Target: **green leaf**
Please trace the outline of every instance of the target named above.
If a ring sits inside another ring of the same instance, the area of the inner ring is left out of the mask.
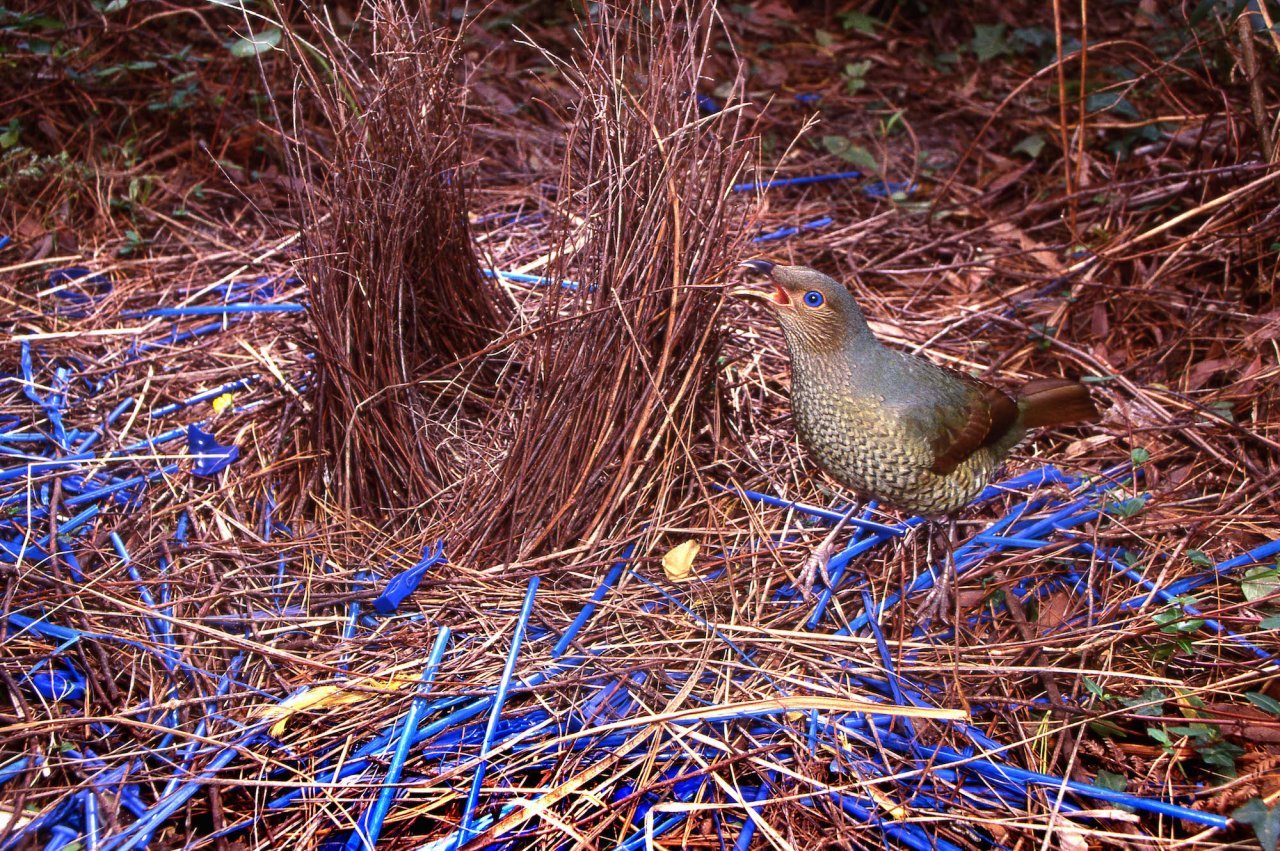
[[[1246,692],[1245,696],[1249,701],[1260,709],[1273,715],[1280,716],[1280,702],[1270,696],[1257,692]]]
[[[1259,624],[1259,628],[1265,630],[1275,630],[1280,629],[1280,615],[1272,615],[1261,620]]]
[[[1150,687],[1145,689],[1140,697],[1120,699],[1122,704],[1134,710],[1135,714],[1146,716],[1159,717],[1164,715],[1163,703],[1168,698],[1158,687]]]
[[[103,9],[105,13],[109,14],[121,11],[127,7],[129,3],[129,0],[110,0]]]
[[[991,25],[983,24],[975,25],[975,34],[971,42],[971,47],[979,60],[984,62],[1002,55],[1010,53],[1010,48],[1005,36],[1006,24],[1000,23]]]
[[[0,135],[0,149],[7,150],[17,145],[20,139],[21,131],[21,125],[18,119],[10,119],[8,124]]]
[[[1221,400],[1210,403],[1211,413],[1225,420],[1230,423],[1234,423],[1233,403]]]
[[[1135,516],[1140,513],[1144,509],[1146,502],[1140,497],[1130,498],[1116,501],[1106,506],[1105,511],[1109,514],[1120,517],[1127,518]]]
[[[1093,93],[1087,97],[1085,102],[1086,110],[1091,113],[1100,113],[1112,111],[1119,115],[1138,121],[1142,117],[1135,107],[1118,92],[1106,91]]]
[[[1191,563],[1200,566],[1211,567],[1213,563],[1211,559],[1202,551],[1198,549],[1187,549],[1186,556]]]
[[[1149,451],[1141,447],[1137,447],[1131,450],[1131,459],[1134,464],[1143,464],[1150,460],[1150,455]]]
[[[854,30],[873,37],[876,33],[876,27],[883,23],[878,19],[855,10],[843,13],[839,16],[844,30]]]
[[[855,94],[867,86],[866,74],[872,64],[871,60],[866,60],[853,63],[849,63],[844,66],[844,72],[846,79],[846,89],[849,94]]]
[[[1194,26],[1205,20],[1219,0],[1201,0],[1188,18],[1188,25]]]
[[[1241,589],[1246,600],[1251,602],[1275,593],[1280,589],[1280,571],[1275,567],[1253,567],[1246,571],[1241,582]]]
[[[1127,787],[1128,779],[1122,775],[1110,772],[1100,768],[1093,782],[1095,787],[1117,792],[1124,792]]]
[[[1011,40],[1035,48],[1046,47],[1054,43],[1055,37],[1052,30],[1042,27],[1028,27],[1024,28],[1015,28],[1010,34]]]
[[[1154,622],[1160,626],[1162,632],[1173,634],[1188,633],[1198,631],[1204,624],[1204,619],[1196,617],[1188,617],[1178,608],[1164,610],[1156,613],[1152,617]],[[1189,647],[1184,645],[1183,649],[1190,653]]]
[[[1020,141],[1012,148],[1012,152],[1025,154],[1031,159],[1036,159],[1044,148],[1045,140],[1042,135],[1033,133],[1027,136]]]
[[[1261,798],[1255,797],[1233,811],[1230,817],[1239,822],[1251,826],[1264,851],[1276,851],[1277,843],[1280,838],[1280,805],[1268,808]]]
[[[1156,727],[1148,727],[1146,731],[1148,736],[1167,749],[1172,748],[1172,741],[1167,732],[1160,728]]]
[[[239,58],[250,58],[275,47],[281,42],[282,32],[279,28],[272,27],[246,38],[241,38],[235,42],[228,45],[229,53]]]
[[[1107,719],[1097,719],[1092,721],[1088,722],[1088,726],[1091,731],[1100,737],[1107,738],[1127,738],[1129,735],[1129,731],[1117,724]]]
[[[1103,687],[1091,678],[1085,677],[1083,681],[1084,686],[1089,693],[1102,700],[1108,700],[1112,697],[1107,693]]]
[[[1222,740],[1197,748],[1197,752],[1204,763],[1209,766],[1221,769],[1223,773],[1229,776],[1234,776],[1236,771],[1236,762],[1239,757],[1244,755],[1244,749],[1229,741]]]
[[[831,135],[824,136],[822,142],[827,151],[856,166],[864,172],[879,173],[879,165],[876,159],[866,148],[854,144],[844,136]]]
[[[836,39],[834,35],[828,31],[821,29],[815,30],[815,39],[820,46],[829,48],[835,43]]]
[[[1212,741],[1214,737],[1214,731],[1202,723],[1184,726],[1170,726],[1166,728],[1167,732],[1174,735],[1183,736],[1200,741],[1205,742]]]

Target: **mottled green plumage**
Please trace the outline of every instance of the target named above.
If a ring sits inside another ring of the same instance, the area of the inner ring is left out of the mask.
[[[837,480],[861,494],[916,513],[934,516],[949,514],[969,503],[986,485],[1001,462],[1024,437],[1028,427],[1063,424],[1097,417],[1085,387],[1073,381],[1045,380],[1028,383],[1016,399],[973,378],[938,366],[925,359],[886,347],[875,338],[853,298],[841,284],[810,268],[753,262],[756,267],[768,272],[777,286],[770,302],[781,324],[791,354],[793,415],[798,434],[819,465]]]

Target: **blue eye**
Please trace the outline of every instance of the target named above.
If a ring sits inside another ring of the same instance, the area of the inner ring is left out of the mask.
[[[825,299],[820,291],[807,291],[804,296],[804,301],[807,306],[816,308],[822,305]]]

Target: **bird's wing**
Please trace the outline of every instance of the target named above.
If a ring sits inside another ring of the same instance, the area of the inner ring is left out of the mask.
[[[948,475],[976,451],[997,442],[1009,432],[1019,415],[1018,405],[1009,395],[968,375],[931,364],[936,370],[934,385],[939,392],[927,402],[915,405],[905,414],[930,436],[933,461],[930,470],[937,475]]]

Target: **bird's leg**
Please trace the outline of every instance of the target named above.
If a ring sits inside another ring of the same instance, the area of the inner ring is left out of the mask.
[[[806,600],[810,597],[817,578],[820,574],[824,586],[830,586],[831,582],[827,564],[835,551],[835,540],[858,507],[855,501],[849,508],[819,546],[811,551],[805,562],[797,584]]]
[[[948,623],[953,621],[952,605],[954,601],[953,593],[956,577],[956,567],[954,555],[957,537],[957,519],[955,515],[947,517],[947,539],[946,552],[941,572],[935,579],[935,583],[921,607],[918,619],[922,625],[936,618]]]

